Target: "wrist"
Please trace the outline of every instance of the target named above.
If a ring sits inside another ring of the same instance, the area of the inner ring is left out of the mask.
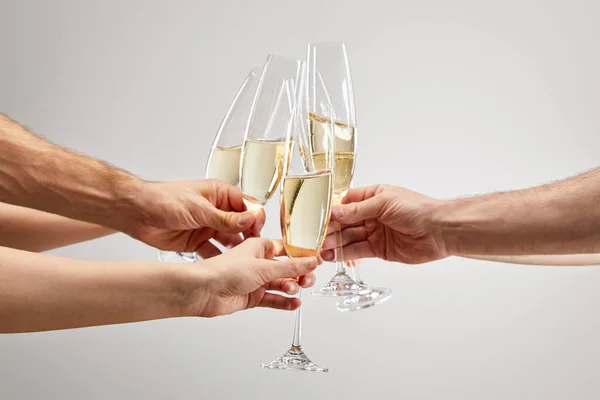
[[[151,197],[150,183],[129,174],[125,174],[115,177],[114,184],[114,205],[109,212],[112,212],[114,218],[107,217],[112,221],[105,225],[131,236],[133,232],[141,225],[145,225],[149,218],[148,211],[148,204]]]
[[[206,312],[210,307],[210,303],[215,293],[215,284],[218,280],[214,273],[213,269],[205,267],[206,261],[198,263],[186,264],[179,264],[182,266],[174,269],[173,274],[179,301],[179,310],[180,316],[187,317],[200,317],[205,316]]]
[[[462,228],[462,223],[457,216],[459,207],[458,200],[443,200],[436,203],[433,208],[432,217],[433,229],[436,240],[445,251],[447,256],[453,256],[460,255],[460,246],[459,233]]]
[[[143,229],[149,226],[159,227],[168,223],[168,219],[173,217],[169,209],[173,201],[169,196],[172,193],[160,182],[150,182],[137,179],[137,182],[124,182],[122,189],[123,198],[128,205],[126,214],[128,215],[127,220],[132,224],[126,233],[136,238],[135,233],[138,229]]]

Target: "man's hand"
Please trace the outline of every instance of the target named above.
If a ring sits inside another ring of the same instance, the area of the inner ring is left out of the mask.
[[[489,256],[600,253],[600,168],[564,180],[527,189],[449,200],[436,200],[402,188],[384,185],[351,190],[340,206],[334,207],[331,220],[342,224],[342,243],[345,260],[367,257],[379,257],[386,260],[413,264],[437,260],[450,255],[478,257]],[[326,260],[334,259],[335,237],[332,231],[326,241],[322,257]]]
[[[285,254],[282,242],[265,239],[253,238],[222,255],[196,264],[188,264],[191,274],[203,283],[196,288],[189,297],[189,302],[183,311],[183,315],[206,317],[220,316],[255,307],[266,307],[284,310],[294,310],[300,306],[301,300],[266,291],[280,291],[290,295],[298,292],[301,287],[311,287],[316,280],[312,272],[317,267],[318,261],[315,257],[274,260],[273,258]],[[190,282],[197,281],[191,277]]]
[[[333,228],[335,222],[341,224],[342,233],[343,257],[346,261],[356,259],[373,257],[410,264],[422,263],[443,258],[448,255],[439,231],[433,221],[433,214],[439,201],[402,188],[385,185],[376,185],[363,188],[351,189],[340,205],[333,207],[331,219]],[[335,261],[336,234],[335,229],[331,229],[324,243],[322,256],[325,261]]]
[[[17,122],[0,114],[0,202],[31,208],[103,226],[126,233],[133,237],[162,250],[185,251],[197,251],[202,257],[212,257],[221,252],[208,241],[212,238],[229,248],[243,241],[241,232],[247,237],[258,236],[264,223],[265,216],[263,212],[255,214],[247,212],[239,189],[219,181],[185,181],[162,183],[145,182],[127,172],[103,162],[53,144],[33,134]]]
[[[179,181],[160,183],[149,183],[141,190],[140,197],[137,201],[142,217],[132,229],[125,232],[135,238],[159,249],[186,252],[196,252],[205,259],[222,254],[208,239],[214,239],[226,247],[230,248],[238,245],[246,238],[259,236],[265,221],[265,211],[251,212],[246,210],[241,192],[238,188],[217,180],[202,180],[200,181]]]

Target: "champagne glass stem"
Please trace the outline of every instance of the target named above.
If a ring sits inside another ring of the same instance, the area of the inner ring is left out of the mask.
[[[342,261],[337,261],[336,264],[336,272],[339,274],[343,274],[345,273],[345,269],[344,262]]]
[[[301,325],[301,316],[302,304],[295,312],[295,319],[293,335],[292,347],[295,348],[300,348]],[[301,300],[302,294],[302,289],[299,290],[298,298]]]
[[[343,244],[341,229],[341,225],[337,222],[335,222],[334,227],[336,230],[336,272],[340,274],[345,273],[345,267],[343,257],[343,252],[342,248]]]
[[[334,222],[334,227],[336,231],[336,273],[341,274],[345,274],[346,270],[344,263],[342,245],[343,247],[343,241],[342,237],[341,226],[339,222]],[[339,196],[335,195],[332,203],[340,205],[343,199]]]
[[[364,283],[363,282],[359,271],[359,267],[355,261],[353,260],[351,261],[350,262],[352,267],[350,269],[352,272],[353,277],[354,281],[360,284]]]

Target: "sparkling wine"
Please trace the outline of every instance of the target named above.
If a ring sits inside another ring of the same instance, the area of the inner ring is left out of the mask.
[[[241,189],[245,200],[258,205],[263,205],[269,200],[280,183],[285,165],[284,164],[286,153],[286,141],[281,139],[270,140],[266,139],[247,139],[242,154],[241,163]],[[289,146],[294,142],[290,141]]]
[[[354,152],[335,152],[334,159],[334,187],[333,191],[335,196],[344,196],[350,187],[353,175],[354,165]],[[318,153],[313,155],[314,164],[316,169],[321,169],[326,167],[326,153]]]
[[[326,234],[330,216],[333,185],[333,177],[331,172],[320,172],[318,173],[295,176],[287,176],[284,180],[280,208],[281,226],[284,245],[287,254],[291,257],[317,256]]]
[[[353,177],[355,158],[355,127],[339,122],[332,123],[330,120],[310,112],[309,117],[310,135],[310,145],[313,152],[312,156],[315,170],[326,168],[326,158],[322,148],[325,146],[325,140],[333,129],[335,157],[334,158],[334,195],[339,196],[345,195],[349,188]]]
[[[226,182],[232,185],[237,186],[239,183],[239,171],[241,151],[242,145],[232,147],[216,147],[212,153],[208,169],[207,178],[212,179],[218,179]]]

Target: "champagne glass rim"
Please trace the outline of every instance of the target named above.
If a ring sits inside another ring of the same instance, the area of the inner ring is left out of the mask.
[[[318,41],[312,42],[308,44],[309,47],[324,46],[332,46],[347,47],[346,42],[344,41],[329,41],[325,40],[327,41]]]
[[[291,57],[277,53],[271,53],[273,52],[269,53],[268,52],[267,59],[275,58],[280,60],[284,61],[303,62],[301,61],[303,60],[292,57]]]

